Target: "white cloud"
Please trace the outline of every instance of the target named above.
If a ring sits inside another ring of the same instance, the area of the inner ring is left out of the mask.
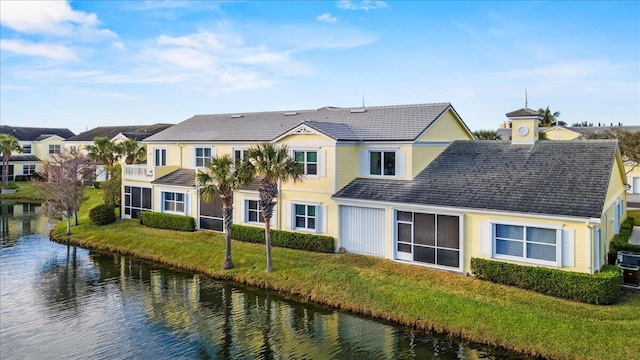
[[[38,56],[56,60],[75,60],[77,57],[75,51],[63,45],[46,43],[32,43],[19,40],[14,40],[0,39],[0,49],[11,52],[16,54],[32,56]]]
[[[367,11],[372,10],[383,8],[387,8],[388,6],[384,1],[374,0],[363,0],[359,1],[345,0],[341,0],[337,3],[338,8],[349,10],[363,10]]]
[[[126,50],[126,47],[123,42],[119,41],[116,41],[110,44],[111,47],[118,50]]]
[[[0,1],[0,24],[21,33],[51,35],[63,37],[73,37],[84,40],[91,40],[118,37],[111,30],[99,29],[100,22],[95,14],[72,10],[69,1]]]
[[[324,13],[320,15],[315,18],[319,21],[330,23],[336,23],[337,21],[337,17],[333,16],[329,13]]]

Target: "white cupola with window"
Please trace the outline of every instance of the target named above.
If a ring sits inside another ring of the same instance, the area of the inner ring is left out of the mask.
[[[524,108],[505,114],[511,123],[512,127],[511,144],[534,144],[539,138],[539,123],[543,116],[534,110],[526,108]]]

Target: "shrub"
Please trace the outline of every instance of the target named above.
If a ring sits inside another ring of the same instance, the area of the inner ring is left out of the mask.
[[[618,267],[610,265],[604,265],[599,273],[593,275],[547,268],[521,265],[476,258],[471,258],[471,268],[474,275],[481,279],[525,289],[530,289],[540,293],[596,304],[612,304],[618,299],[621,287],[621,273]]]
[[[14,182],[13,181],[9,181],[8,183],[7,181],[7,185],[6,189],[13,190],[14,190],[18,189],[18,185]]]
[[[103,199],[104,203],[119,208],[121,203],[121,190],[122,192],[121,179],[119,178],[113,178],[104,182],[101,186],[103,190]]]
[[[326,253],[333,253],[335,250],[335,239],[332,237],[313,234],[300,233],[278,230],[271,230],[271,242],[273,246],[317,252]],[[237,240],[255,243],[265,243],[265,237],[264,228],[232,224],[232,237]]]
[[[103,182],[101,181],[93,181],[93,187],[97,189],[101,189],[100,188]]]
[[[90,210],[89,215],[90,220],[92,224],[97,225],[104,225],[109,224],[115,222],[116,218],[115,214],[115,210],[113,206],[103,204],[95,207]]]
[[[140,223],[146,226],[156,228],[184,231],[195,231],[195,220],[193,217],[182,215],[178,215],[154,212],[146,211],[139,212]]]
[[[628,217],[622,224],[619,233],[615,235],[611,242],[610,247],[610,252],[625,251],[629,251],[640,252],[640,245],[630,244],[628,241],[631,235],[635,220],[633,217]]]

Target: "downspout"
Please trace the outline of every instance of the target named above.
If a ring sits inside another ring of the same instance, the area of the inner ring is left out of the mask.
[[[588,238],[587,242],[588,248],[587,246],[588,254],[588,272],[589,274],[593,274],[593,261],[592,257],[593,249],[593,224],[587,220],[586,224],[588,231]]]
[[[177,143],[176,143],[179,148],[180,148],[179,167],[181,170],[182,168],[182,161],[183,163],[182,154],[182,150],[184,146],[183,144]]]

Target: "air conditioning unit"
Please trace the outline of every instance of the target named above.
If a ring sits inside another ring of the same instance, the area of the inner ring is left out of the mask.
[[[626,287],[640,289],[640,253],[636,253],[628,251],[618,251],[618,265],[622,270],[622,285]]]
[[[637,253],[629,251],[618,251],[618,263],[619,265],[630,266],[640,266],[640,253]]]

